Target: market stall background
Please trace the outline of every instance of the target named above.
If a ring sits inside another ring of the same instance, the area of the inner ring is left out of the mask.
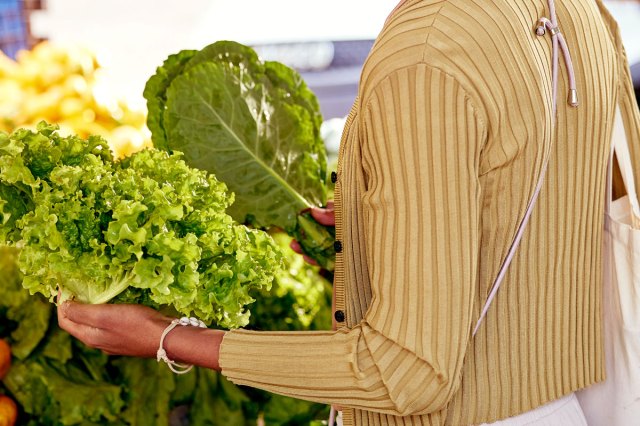
[[[228,39],[251,45],[264,46],[261,53],[268,59],[279,60],[301,70],[311,86],[319,95],[323,114],[328,119],[345,115],[354,98],[361,65],[387,15],[398,1],[392,0],[326,0],[321,2],[286,0],[261,1],[253,0],[239,2],[196,0],[177,2],[169,0],[114,0],[110,1],[46,0],[46,9],[31,13],[32,31],[35,36],[59,42],[84,43],[92,48],[107,71],[113,93],[128,100],[134,105],[142,104],[141,89],[146,79],[169,53],[186,48],[198,49],[216,40]],[[640,63],[640,3],[633,0],[610,0],[605,2],[620,24],[630,63]]]

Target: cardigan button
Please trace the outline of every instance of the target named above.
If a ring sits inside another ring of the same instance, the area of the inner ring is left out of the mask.
[[[338,177],[336,172],[334,170],[332,173],[331,171],[331,176],[330,178],[332,183],[335,184],[337,181]]]
[[[341,253],[343,248],[341,241],[336,240],[334,243],[334,249],[336,253]]]
[[[345,315],[343,311],[342,310],[338,310],[334,313],[334,317],[337,322],[344,322],[345,320]]]

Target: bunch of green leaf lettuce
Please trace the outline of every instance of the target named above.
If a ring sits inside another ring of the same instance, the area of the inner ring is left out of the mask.
[[[315,223],[308,212],[309,207],[326,205],[326,150],[320,135],[321,117],[317,100],[297,72],[278,62],[261,61],[251,48],[234,42],[220,41],[199,51],[185,50],[170,56],[148,81],[144,93],[148,107],[148,124],[156,148],[182,152],[190,165],[212,172],[236,194],[236,202],[228,211],[237,221],[264,228],[275,227],[282,229],[299,241],[304,251],[327,270],[334,270],[334,230]]]
[[[0,393],[9,393],[20,405],[19,423],[31,426],[96,424],[127,425],[167,424],[169,416],[173,424],[189,424],[193,426],[241,424],[255,424],[260,416],[266,425],[309,425],[316,419],[327,419],[327,406],[281,396],[258,390],[236,386],[217,373],[196,367],[194,374],[175,376],[164,366],[155,361],[124,357],[107,357],[99,351],[88,348],[59,329],[53,308],[40,294],[31,295],[21,286],[22,276],[16,264],[18,251],[14,248],[0,246],[0,337],[9,340],[14,358],[13,367],[0,385]],[[289,250],[284,257],[285,268],[278,273],[271,292],[262,288],[250,308],[252,313],[248,328],[268,330],[303,330],[326,329],[330,326],[330,285],[316,273],[318,269],[305,264],[302,258]],[[273,238],[283,249],[289,245],[290,237],[277,232]],[[86,395],[94,395],[97,389],[101,397],[86,399]]]
[[[178,312],[231,328],[247,325],[249,313],[244,306],[253,301],[250,290],[269,286],[281,264],[281,255],[269,234],[237,224],[225,211],[233,201],[224,184],[208,173],[188,166],[179,154],[147,149],[115,163],[104,140],[96,136],[85,140],[73,136],[61,137],[54,127],[41,122],[36,132],[22,129],[8,135],[0,132],[0,242],[20,247],[19,265],[24,275],[23,287],[52,299],[61,285],[64,298],[74,297],[85,303],[100,303],[121,301],[170,306]]]

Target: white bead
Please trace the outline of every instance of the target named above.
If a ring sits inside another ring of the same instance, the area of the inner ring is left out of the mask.
[[[199,320],[197,318],[191,317],[190,320],[190,325],[196,327],[200,326],[199,325]]]
[[[186,326],[190,324],[190,321],[188,317],[182,317],[180,320],[180,324],[184,326]]]

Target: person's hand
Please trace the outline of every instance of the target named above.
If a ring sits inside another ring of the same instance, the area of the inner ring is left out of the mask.
[[[90,347],[99,349],[108,354],[152,358],[156,356],[162,331],[170,324],[171,319],[146,306],[119,304],[89,305],[68,301],[62,303],[58,308],[58,320],[60,327]]]
[[[335,226],[335,220],[334,201],[328,201],[325,208],[312,207],[310,211],[311,215],[316,221],[322,225],[327,226]],[[297,253],[301,254],[307,263],[316,266],[318,265],[316,261],[304,254],[301,246],[297,240],[293,240],[290,244],[291,249]]]
[[[58,306],[58,320],[60,327],[90,347],[97,348],[110,355],[120,355],[147,358],[155,358],[158,350],[161,336],[166,327],[171,323],[172,319],[150,308],[138,305],[116,304],[90,305],[67,301]],[[170,360],[219,370],[219,350],[224,335],[224,331],[188,326],[178,326],[168,333],[163,346]]]

